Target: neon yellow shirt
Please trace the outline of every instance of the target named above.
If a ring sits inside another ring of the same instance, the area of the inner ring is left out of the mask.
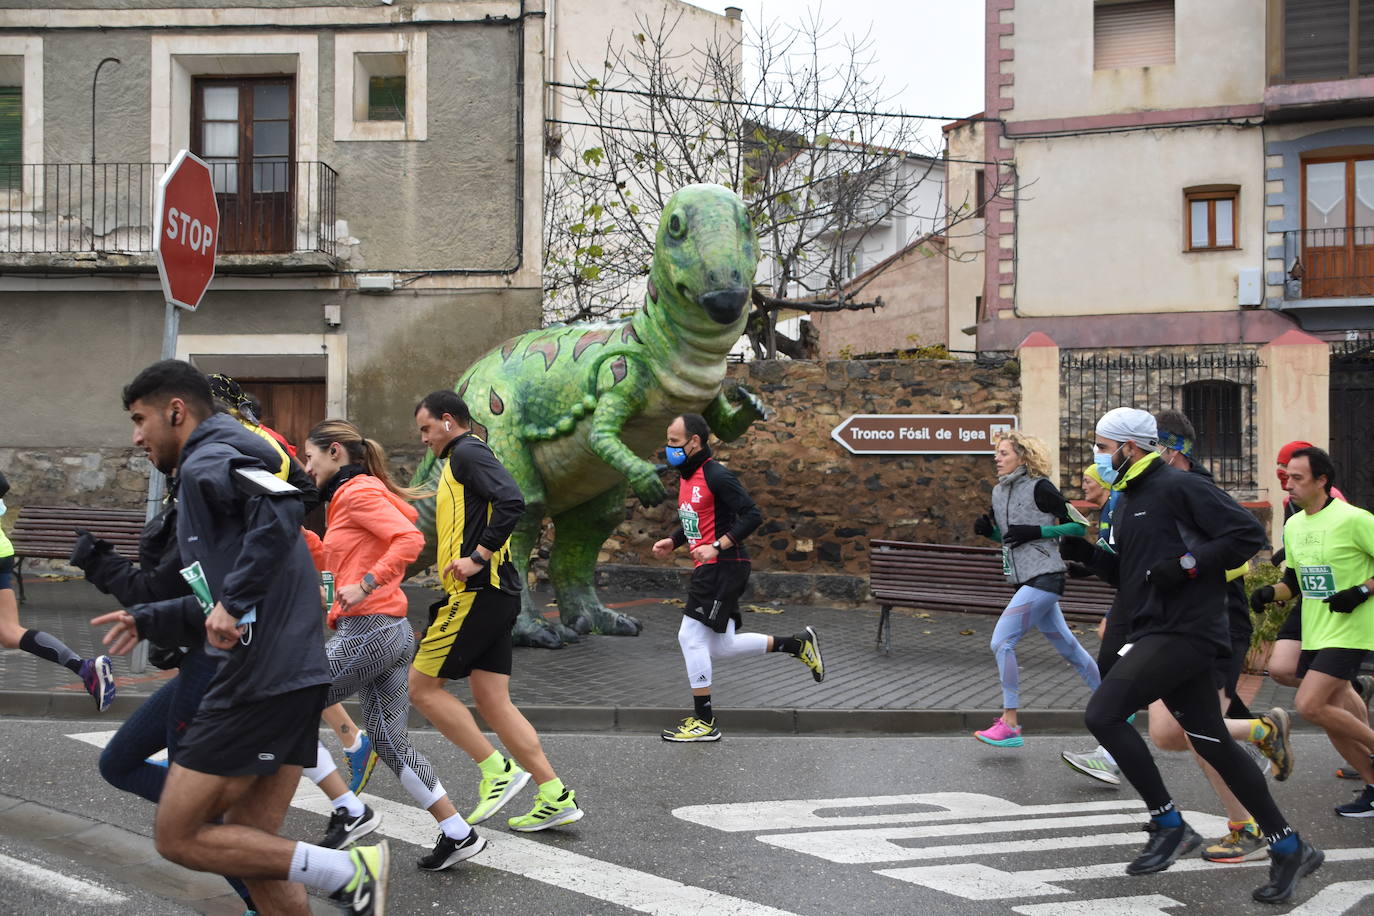
[[[0,559],[13,556],[14,552],[12,544],[7,537],[2,529],[0,529]]]
[[[1374,577],[1374,514],[1339,500],[1334,500],[1314,515],[1301,510],[1286,521],[1283,538],[1289,567],[1297,572],[1302,595],[1302,649],[1342,648],[1374,650],[1374,596],[1365,601],[1348,614],[1334,613],[1322,599],[1338,591],[1358,585]]]

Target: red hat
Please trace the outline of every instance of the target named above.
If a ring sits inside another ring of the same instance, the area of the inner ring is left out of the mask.
[[[1287,465],[1292,457],[1293,453],[1301,449],[1315,447],[1310,443],[1305,441],[1298,440],[1286,444],[1278,451],[1277,464]]]

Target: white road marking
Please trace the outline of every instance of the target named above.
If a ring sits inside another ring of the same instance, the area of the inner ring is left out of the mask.
[[[884,827],[855,830],[837,830],[757,836],[762,842],[843,864],[864,864],[967,856],[970,848],[964,843],[947,846],[907,846],[895,844],[894,840],[1014,833],[1123,824],[1140,825],[1142,815],[1136,813],[1028,819],[996,822],[976,822],[918,827]],[[980,844],[981,854],[1027,852],[1086,845],[1086,840],[1121,845],[1140,842],[1139,830],[1126,833],[1100,834],[1089,837],[1053,837]],[[1205,834],[1217,830],[1224,832],[1224,819],[1188,811],[1187,820]]]
[[[671,811],[676,818],[727,832],[762,832],[800,828],[821,829],[866,825],[928,823],[977,818],[989,819],[1058,814],[1079,814],[1095,811],[1141,810],[1141,802],[1133,798],[1106,801],[1037,805],[1022,805],[998,797],[976,793],[925,793],[921,794],[774,801],[764,802],[684,806]],[[886,814],[830,815],[821,814],[835,809],[896,808],[926,807],[937,810],[895,812]]]
[[[98,905],[109,906],[118,905],[128,902],[128,897],[87,881],[71,877],[42,867],[34,863],[0,854],[0,873],[24,887],[47,892],[73,902],[93,906]]]
[[[481,830],[490,843],[486,851],[463,867],[481,866],[493,868],[566,890],[657,916],[701,916],[708,913],[726,916],[796,916],[792,913],[550,846],[536,841],[491,830]],[[438,833],[436,822],[425,811],[364,792],[363,797],[384,819],[377,833],[427,849],[432,846]],[[303,777],[291,805],[326,816],[332,812],[330,802],[313,783]],[[75,734],[68,736],[103,749],[116,732],[108,731]],[[410,867],[397,862],[393,867]]]
[[[98,748],[103,749],[116,733],[115,729],[91,732],[69,734],[67,737],[90,744]],[[161,761],[167,761],[167,751],[163,749],[154,754],[150,759]]]
[[[1340,916],[1344,914],[1356,912],[1355,905],[1374,895],[1374,880],[1342,882],[1326,886],[1311,898],[1292,910],[1287,916]],[[1363,913],[1368,911],[1362,907]]]
[[[1035,904],[1013,907],[1013,912],[1027,916],[1171,916],[1165,909],[1169,907],[1183,907],[1187,905],[1162,895],[1142,895],[1144,896],[1111,898],[1096,900],[1062,901],[1051,904]]]

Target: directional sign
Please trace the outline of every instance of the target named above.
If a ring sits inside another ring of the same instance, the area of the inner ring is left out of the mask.
[[[206,162],[182,149],[158,183],[154,203],[155,223],[154,245],[161,283],[166,301],[188,310],[196,308],[213,278],[219,226],[219,212],[210,170]]]
[[[831,436],[853,454],[993,454],[998,434],[1018,428],[1018,417],[1011,415],[936,414],[932,415],[852,415],[832,430]]]

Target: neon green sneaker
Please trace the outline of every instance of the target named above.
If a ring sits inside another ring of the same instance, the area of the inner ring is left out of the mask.
[[[673,728],[661,730],[661,736],[663,740],[676,743],[699,742],[709,742],[720,741],[721,733],[715,724],[715,720],[706,721],[694,716],[688,716]]]
[[[821,652],[818,634],[811,626],[807,626],[797,637],[801,642],[801,649],[797,656],[811,671],[813,677],[816,682],[822,682],[825,677],[825,668]]]
[[[528,782],[530,775],[509,758],[505,758],[505,770],[496,776],[483,776],[478,791],[478,802],[473,810],[465,819],[468,824],[476,825],[491,817],[516,795]]]
[[[583,818],[584,812],[578,807],[573,789],[565,788],[561,795],[556,798],[549,798],[541,792],[537,796],[534,806],[529,813],[523,816],[508,818],[508,825],[511,829],[520,832],[535,832],[572,823]]]
[[[351,849],[350,857],[355,869],[354,877],[343,887],[330,896],[331,900],[340,905],[343,912],[357,916],[384,916],[389,879],[389,843],[384,840],[378,845]]]

